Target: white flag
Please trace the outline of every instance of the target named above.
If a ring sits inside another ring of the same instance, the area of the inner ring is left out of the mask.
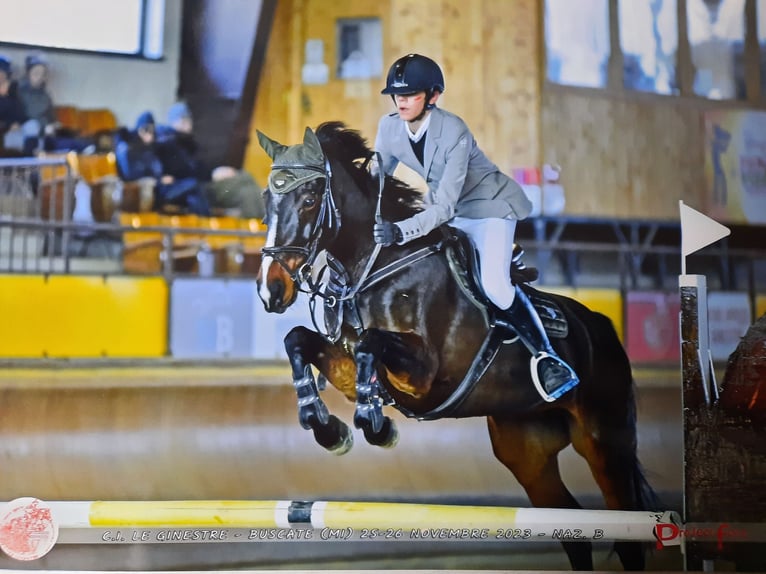
[[[699,250],[729,235],[731,230],[700,212],[684,204],[683,201],[679,201],[680,211],[682,255],[686,256]]]

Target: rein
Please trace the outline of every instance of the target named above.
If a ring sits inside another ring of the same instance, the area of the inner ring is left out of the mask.
[[[316,298],[323,298],[325,307],[334,308],[353,303],[357,295],[416,262],[438,252],[443,249],[443,241],[427,247],[421,248],[370,274],[382,247],[380,243],[375,245],[356,284],[352,286],[343,285],[341,291],[328,294],[322,291],[321,280],[327,266],[323,267],[316,282],[312,277],[313,266],[319,251],[319,245],[325,229],[331,230],[333,239],[338,235],[341,225],[341,215],[332,193],[332,170],[329,160],[325,154],[323,167],[305,164],[273,164],[272,169],[290,170],[299,169],[322,173],[325,178],[325,185],[320,212],[310,233],[308,247],[294,246],[264,247],[262,251],[264,255],[273,257],[285,270],[298,287],[299,291],[310,295],[309,302],[313,325],[318,332],[322,332],[316,321]],[[374,152],[365,159],[362,169],[366,169],[373,157],[378,165],[378,194],[374,219],[376,223],[382,223],[381,206],[385,182],[385,175],[382,169],[382,159],[379,152]],[[281,258],[286,254],[302,255],[307,261],[293,273]],[[339,262],[334,262],[333,269],[337,274]]]

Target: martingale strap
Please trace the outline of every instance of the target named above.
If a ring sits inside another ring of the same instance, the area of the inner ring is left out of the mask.
[[[398,404],[393,405],[405,416],[423,421],[440,419],[451,415],[457,410],[475,387],[492,363],[499,349],[507,337],[507,332],[492,325],[487,333],[480,349],[463,379],[450,396],[439,406],[425,413],[418,415]]]

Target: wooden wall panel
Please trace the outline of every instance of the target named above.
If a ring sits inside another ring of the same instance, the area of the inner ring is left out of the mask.
[[[300,142],[306,124],[313,127],[326,120],[342,120],[373,142],[379,117],[393,108],[389,98],[380,95],[384,77],[361,81],[344,81],[336,79],[336,19],[344,17],[379,17],[382,22],[385,66],[410,51],[430,55],[443,66],[447,87],[439,105],[465,118],[483,150],[506,172],[516,167],[534,167],[546,162],[560,164],[567,198],[566,213],[585,216],[677,219],[679,198],[694,206],[703,204],[704,136],[700,114],[705,101],[616,92],[571,89],[543,84],[542,0],[280,0],[259,91],[245,166],[261,183],[265,183],[270,163],[254,138],[256,127],[285,144]],[[324,86],[304,86],[301,82],[305,40],[316,37],[325,41],[325,61],[330,67],[330,81]]]
[[[677,98],[631,98],[552,87],[544,91],[542,113],[542,161],[561,165],[566,198],[566,213],[579,215],[633,218],[677,219],[679,198],[692,205],[702,205],[705,186],[703,148],[704,134],[699,107]]]
[[[507,170],[512,167],[540,165],[539,123],[541,104],[541,68],[540,35],[542,28],[540,23],[541,11],[538,0],[517,0],[512,3],[485,0],[484,20],[483,61],[486,83],[483,91],[486,127],[488,138],[486,147],[492,151],[492,157],[501,168]],[[508,9],[510,4],[514,6],[513,10]]]
[[[265,60],[259,84],[244,162],[244,168],[254,175],[261,185],[266,184],[271,162],[258,143],[256,129],[275,139],[286,139],[288,122],[289,99],[295,83],[294,73],[290,70],[291,46],[291,15],[292,2],[280,0],[277,5]]]
[[[539,44],[540,18],[539,0],[476,0],[469,2],[456,0],[280,0],[257,98],[245,166],[261,183],[265,183],[270,162],[258,145],[255,133],[256,127],[284,144],[299,143],[306,125],[314,127],[323,121],[342,120],[373,142],[379,116],[393,109],[390,99],[379,94],[385,83],[384,77],[367,80],[344,81],[336,79],[336,19],[354,17],[380,17],[383,28],[385,69],[397,58],[409,52],[419,52],[434,58],[442,65],[446,78],[446,92],[439,105],[465,118],[483,150],[505,171],[517,166],[536,165],[540,160],[539,118],[540,114]],[[322,38],[325,46],[324,62],[330,66],[330,81],[324,85],[302,85],[300,77],[305,39]]]

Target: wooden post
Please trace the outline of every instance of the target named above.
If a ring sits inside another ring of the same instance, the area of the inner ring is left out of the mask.
[[[707,309],[705,276],[680,275],[679,280],[681,303],[681,343],[683,382],[684,481],[683,486],[685,526],[703,523],[715,531],[726,532],[727,525],[763,522],[766,518],[766,498],[763,494],[763,485],[766,478],[766,401],[760,394],[766,394],[766,316],[751,328],[729,360],[719,401],[715,400],[717,395],[708,383],[712,368],[707,351]],[[766,541],[749,537],[747,528],[739,538],[703,542],[685,541],[685,570],[710,570],[716,568],[716,561],[728,561],[736,566],[737,571],[763,571],[766,567]],[[750,534],[757,535],[758,528],[753,527]]]

